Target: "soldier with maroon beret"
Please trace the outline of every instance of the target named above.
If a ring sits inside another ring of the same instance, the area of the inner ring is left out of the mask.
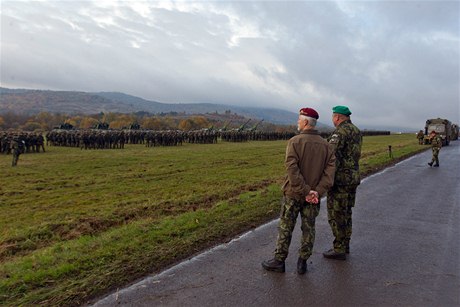
[[[297,274],[304,274],[307,269],[306,260],[311,256],[315,237],[315,220],[319,212],[321,196],[325,195],[333,183],[335,170],[335,158],[332,146],[320,136],[315,128],[319,115],[313,108],[302,108],[299,112],[297,124],[300,133],[289,140],[287,145],[285,159],[285,166],[287,174],[282,189],[284,194],[279,225],[279,230],[273,259],[262,262],[263,268],[269,271],[285,272],[285,261],[298,215],[300,214],[302,234],[297,265]]]

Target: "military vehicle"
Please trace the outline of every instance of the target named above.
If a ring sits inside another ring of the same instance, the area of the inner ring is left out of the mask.
[[[459,126],[456,124],[452,124],[452,134],[451,138],[452,142],[454,140],[458,140],[459,136]]]
[[[233,120],[229,120],[228,122],[224,124],[224,125],[220,130],[219,128],[219,132],[223,132],[228,130],[227,129],[229,125],[232,121]]]
[[[108,130],[109,128],[109,123],[103,122],[98,122],[98,123],[94,125],[93,129],[100,130]]]
[[[235,130],[237,131],[243,131],[245,127],[249,122],[251,119],[249,119],[244,123],[240,126],[240,127]]]
[[[263,119],[261,120],[255,124],[252,128],[249,129],[250,132],[251,130],[251,132],[256,130],[259,125],[265,120]]]
[[[429,134],[433,131],[435,131],[441,136],[442,140],[442,145],[444,146],[448,146],[450,142],[452,134],[452,125],[450,121],[446,119],[437,118],[435,119],[428,119],[426,122],[425,127],[424,140],[424,144],[429,144],[430,142]]]
[[[140,130],[141,128],[140,124],[136,122],[134,122],[130,124],[128,128],[131,130]]]
[[[53,127],[53,129],[58,130],[73,130],[74,128],[74,126],[72,124],[68,123],[64,123],[62,124],[61,124],[57,126]]]

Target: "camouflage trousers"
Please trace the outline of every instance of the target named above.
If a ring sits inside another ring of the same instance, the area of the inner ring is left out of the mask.
[[[13,150],[13,155],[12,166],[16,166],[19,158],[20,152],[19,154],[18,150]]]
[[[339,253],[345,253],[348,248],[352,233],[352,207],[354,206],[357,186],[353,185],[354,186],[335,186],[327,193],[327,201],[328,221],[335,239],[334,238],[333,244],[334,250]]]
[[[431,162],[433,163],[434,162],[437,164],[439,164],[439,160],[438,157],[440,149],[441,148],[436,147],[432,147],[432,158]]]
[[[281,209],[280,220],[278,229],[279,229],[275,252],[275,260],[283,261],[287,258],[292,237],[292,233],[296,224],[297,218],[300,212],[301,220],[301,227],[302,233],[299,251],[299,257],[303,259],[307,259],[311,256],[315,237],[315,220],[319,213],[320,209],[320,204],[312,204],[308,203],[304,200],[300,201],[287,197],[283,197]]]

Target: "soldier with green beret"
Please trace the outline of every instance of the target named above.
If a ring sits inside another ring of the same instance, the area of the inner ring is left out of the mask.
[[[332,122],[336,128],[328,139],[329,142],[334,148],[336,160],[336,167],[334,184],[327,194],[327,202],[328,220],[334,237],[333,248],[323,253],[324,258],[346,260],[346,253],[349,253],[349,246],[352,230],[352,209],[355,202],[356,190],[360,182],[359,161],[361,153],[362,135],[359,129],[351,122],[350,115],[352,114],[348,107],[344,106],[335,106],[332,110]]]

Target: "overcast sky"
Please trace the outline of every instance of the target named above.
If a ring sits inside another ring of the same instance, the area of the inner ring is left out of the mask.
[[[118,91],[150,100],[168,103],[191,103],[200,102],[280,108],[295,112],[307,105],[318,110],[321,122],[330,124],[331,108],[335,105],[349,105],[355,123],[366,127],[395,126],[421,129],[428,117],[445,117],[458,124],[460,115],[460,1],[452,1],[222,1],[179,2],[173,1],[9,1],[1,0],[1,86],[11,88],[94,91]]]

